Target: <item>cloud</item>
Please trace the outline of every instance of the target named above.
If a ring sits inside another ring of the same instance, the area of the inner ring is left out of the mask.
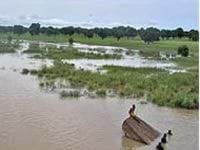
[[[125,24],[117,22],[108,23],[100,22],[101,21],[96,22],[92,21],[82,22],[73,22],[67,21],[63,19],[57,18],[47,18],[41,17],[37,15],[22,15],[18,17],[13,17],[5,16],[1,15],[0,18],[0,25],[14,25],[18,24],[23,25],[28,27],[32,23],[39,23],[43,26],[47,26],[60,27],[69,26],[82,27],[87,28],[102,27],[106,27],[123,26],[134,26],[130,24]]]

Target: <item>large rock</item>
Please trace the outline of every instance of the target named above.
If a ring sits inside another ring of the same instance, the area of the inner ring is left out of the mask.
[[[160,136],[160,132],[159,132],[142,120],[138,117],[137,116],[135,117],[130,117],[125,120],[122,125],[122,128],[124,132],[126,137],[130,138],[130,139],[138,141],[142,143],[149,144],[154,140]]]

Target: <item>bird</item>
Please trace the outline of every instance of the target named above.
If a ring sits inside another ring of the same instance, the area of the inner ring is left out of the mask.
[[[157,150],[164,150],[164,149],[161,142],[160,141],[156,147]]]
[[[161,142],[165,144],[166,142],[167,144],[167,138],[166,140],[167,134],[165,133],[161,139]]]
[[[172,136],[173,134],[171,130],[170,131],[169,129],[167,134]]]

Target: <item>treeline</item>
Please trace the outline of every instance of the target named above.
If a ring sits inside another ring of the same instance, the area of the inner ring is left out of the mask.
[[[15,34],[23,34],[28,32],[32,35],[44,34],[51,35],[55,35],[62,34],[71,36],[76,33],[77,34],[82,34],[87,37],[91,38],[94,36],[98,36],[102,38],[102,40],[106,38],[107,37],[114,37],[118,40],[119,40],[124,37],[131,38],[133,38],[137,36],[140,36],[143,41],[147,43],[151,43],[155,41],[157,41],[161,39],[177,38],[181,38],[185,37],[193,41],[198,41],[199,39],[199,34],[198,30],[195,30],[185,31],[181,28],[173,29],[175,30],[170,30],[164,29],[160,30],[156,28],[151,27],[147,28],[146,29],[142,28],[138,30],[132,27],[127,26],[127,27],[122,26],[110,28],[97,28],[89,29],[78,27],[74,27],[72,26],[60,28],[48,27],[43,27],[38,23],[32,23],[29,28],[25,27],[21,25],[7,26],[0,26],[0,33],[12,32]]]

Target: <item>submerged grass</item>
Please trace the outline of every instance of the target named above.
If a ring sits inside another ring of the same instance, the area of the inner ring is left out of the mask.
[[[35,58],[40,58],[57,59],[78,59],[82,58],[93,59],[120,59],[122,56],[118,54],[103,54],[99,53],[85,52],[81,52],[77,49],[70,46],[68,47],[63,48],[47,47],[49,46],[40,48],[39,44],[30,44],[30,45],[29,49],[24,53],[31,53],[36,54],[32,57]]]
[[[113,66],[104,66],[104,69],[108,69],[107,73],[103,74],[87,71],[77,70],[71,65],[63,63],[59,61],[55,61],[54,66],[50,67],[49,68],[45,67],[38,71],[37,74],[40,77],[45,77],[46,79],[53,80],[60,78],[64,79],[68,81],[73,85],[80,87],[85,87],[91,91],[96,91],[96,94],[100,96],[106,96],[106,91],[111,89],[112,90],[119,95],[122,96],[140,97],[148,94],[148,100],[149,100],[161,106],[165,105],[173,107],[192,108],[198,108],[198,72],[192,74],[190,73],[180,73],[170,74],[162,70],[153,68],[133,68]]]
[[[12,53],[16,52],[16,49],[19,48],[19,44],[15,42],[15,43],[8,42],[4,42],[0,41],[0,53]]]

